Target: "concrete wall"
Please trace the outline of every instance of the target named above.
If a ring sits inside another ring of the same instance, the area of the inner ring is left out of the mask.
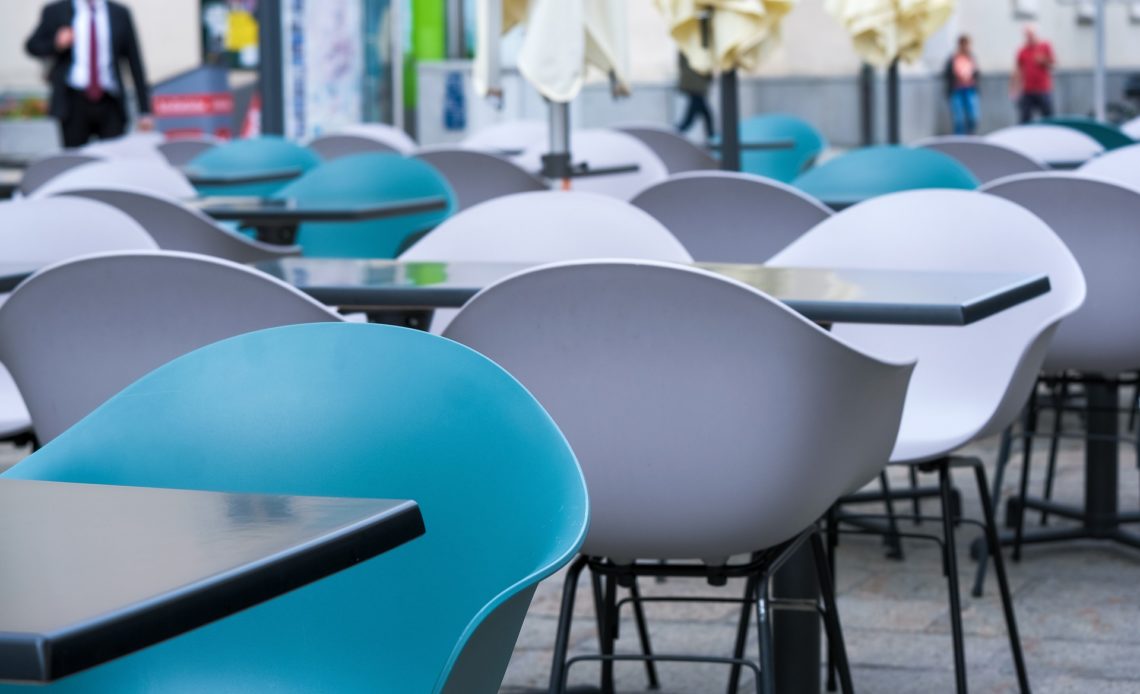
[[[131,9],[142,46],[149,79],[154,83],[200,64],[200,45],[198,12],[199,0],[118,0]],[[0,0],[0,91],[18,91],[41,92],[46,91],[39,62],[27,56],[23,49],[24,42],[37,24],[41,9],[45,3],[38,0]]]

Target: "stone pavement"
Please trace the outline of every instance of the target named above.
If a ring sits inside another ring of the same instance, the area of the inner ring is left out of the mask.
[[[1088,542],[1028,547],[1021,563],[1008,562],[1030,678],[1035,693],[1090,692],[1110,694],[1140,691],[1140,552]],[[878,537],[843,536],[839,550],[837,576],[840,612],[858,692],[901,694],[954,691],[953,668],[946,588],[936,544],[915,540],[905,540],[905,562],[888,560]],[[965,525],[958,532],[970,692],[1017,692],[993,571],[982,599],[970,596],[974,566],[967,548],[980,531]],[[727,655],[731,654],[737,612],[733,606],[647,604],[646,609],[655,651]],[[560,575],[539,586],[501,692],[511,694],[541,690],[547,683],[562,583]],[[716,665],[660,664],[661,692],[723,692],[727,679],[726,667]],[[1064,444],[1054,498],[1079,504],[1083,497],[1083,451],[1078,441]],[[597,653],[589,584],[582,581],[572,636],[572,653]],[[671,579],[666,584],[641,583],[645,595],[740,595],[740,581],[719,590],[695,581]],[[1128,511],[1140,509],[1140,489],[1133,447],[1121,447],[1120,507]],[[647,692],[641,664],[625,663],[615,667],[620,692]],[[972,473],[955,473],[967,516],[981,519]],[[637,652],[636,630],[625,611],[618,652]],[[597,666],[583,663],[571,669],[571,685],[597,683]],[[1045,467],[1045,441],[1038,442],[1031,489],[1040,491]],[[992,475],[997,440],[987,440],[967,451],[983,456]],[[1015,447],[1015,459],[1006,475],[1005,495],[1015,491],[1020,474],[1020,454]],[[906,484],[905,470],[891,474],[895,488]],[[927,514],[937,512],[936,501],[925,501]],[[740,692],[754,692],[750,675]],[[748,653],[756,654],[754,631]]]

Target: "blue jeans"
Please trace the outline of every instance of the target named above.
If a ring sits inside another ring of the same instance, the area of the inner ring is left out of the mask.
[[[973,87],[954,89],[950,97],[950,105],[955,134],[960,135],[973,134],[977,129],[979,108],[977,88]]]

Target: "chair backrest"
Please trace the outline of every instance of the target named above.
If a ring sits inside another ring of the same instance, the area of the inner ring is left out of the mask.
[[[383,219],[354,222],[305,223],[300,226],[296,241],[305,256],[394,258],[409,236],[433,228],[452,213],[455,207],[455,195],[444,176],[428,164],[420,160],[389,153],[367,153],[344,157],[323,164],[279,191],[277,197],[294,199],[301,203],[340,204],[358,204],[396,202],[428,197],[443,197],[449,201],[446,209]]]
[[[698,262],[762,263],[808,230],[833,214],[823,204],[786,184],[750,174],[718,171],[703,171],[675,175],[645,190],[632,201],[633,205],[646,211],[671,231]]]
[[[789,149],[767,150],[743,150],[741,154],[741,167],[743,171],[785,182],[791,182],[809,168],[828,145],[827,141],[819,130],[803,119],[785,114],[764,114],[746,118],[740,125],[741,143],[791,140],[795,145]]]
[[[469,149],[440,147],[420,150],[415,156],[431,165],[445,177],[453,190],[456,198],[456,211],[461,211],[488,200],[516,193],[548,190],[547,186],[543,180],[499,155]]]
[[[308,147],[318,154],[324,162],[351,155],[371,152],[388,153],[401,153],[394,147],[380,140],[362,135],[346,134],[331,134],[316,137],[308,143]]]
[[[910,363],[886,364],[852,349],[776,301],[747,286],[703,270],[643,261],[593,261],[552,265],[520,273],[484,290],[467,304],[443,334],[492,358],[522,382],[559,424],[582,465],[591,499],[591,524],[583,552],[620,561],[647,558],[699,558],[713,564],[785,541],[810,525],[868,468],[882,470],[897,433]]]
[[[181,251],[212,256],[240,263],[250,263],[300,254],[300,247],[275,245],[261,242],[218,226],[214,221],[200,211],[186,206],[173,199],[145,192],[107,189],[71,190],[65,195],[93,200],[110,205],[125,213],[141,225],[162,250]]]
[[[134,159],[163,160],[156,147],[164,141],[164,136],[157,132],[134,132],[115,138],[94,141],[82,147],[79,151],[85,154],[107,159]]]
[[[500,154],[504,152],[521,153],[534,145],[545,142],[548,130],[545,120],[510,120],[480,128],[466,137],[460,145],[466,148]]]
[[[1079,131],[1091,137],[1104,147],[1107,151],[1136,144],[1135,140],[1121,130],[1118,126],[1102,122],[1089,117],[1071,116],[1054,117],[1043,119],[1041,123],[1066,127]]]
[[[981,190],[1021,205],[1045,221],[1068,247],[1080,265],[1088,285],[1088,300],[1062,323],[1050,347],[1046,368],[1051,371],[1074,370],[1090,373],[1114,374],[1135,369],[1140,357],[1140,322],[1121,318],[1133,313],[1140,290],[1140,278],[1135,271],[1134,259],[1140,257],[1140,191],[1111,182],[1087,178],[1073,173],[1039,173],[1012,177],[995,182]]]
[[[633,136],[652,149],[665,165],[669,174],[674,174],[692,171],[715,170],[720,168],[719,162],[703,149],[674,131],[664,127],[644,125],[617,126],[613,129]]]
[[[464,211],[441,224],[402,254],[401,260],[418,261],[546,262],[590,258],[637,258],[690,263],[691,257],[679,241],[659,222],[646,213],[628,204],[603,195],[587,193],[545,191],[517,194],[491,200]]]
[[[181,172],[159,159],[120,159],[100,160],[76,166],[50,179],[38,187],[29,197],[45,197],[75,190],[94,188],[109,188],[146,191],[177,199],[186,199],[196,196],[195,189]]]
[[[950,422],[955,431],[937,431],[926,447],[895,451],[895,460],[909,460],[944,454],[976,437],[998,432],[1017,417],[1032,388],[1045,357],[1048,342],[1059,321],[1077,309],[1085,299],[1085,282],[1078,264],[1058,236],[1035,215],[1012,202],[970,191],[922,190],[883,196],[839,213],[811,230],[769,261],[771,265],[936,271],[1047,274],[1052,285],[1049,293],[967,326],[912,326],[835,324],[832,333],[876,355],[919,358],[908,397],[916,402],[915,416]]]
[[[145,376],[54,441],[4,474],[13,478],[250,493],[412,499],[419,503],[428,532],[402,547],[210,625],[56,683],[54,692],[178,691],[291,691],[496,692],[500,684],[536,584],[570,559],[579,546],[587,523],[588,503],[580,469],[559,430],[535,399],[498,365],[462,346],[418,331],[368,324],[295,325],[244,335],[199,349]]]
[[[937,151],[952,157],[968,169],[982,184],[1004,177],[1018,174],[1044,171],[1048,169],[1045,164],[1006,146],[974,136],[943,136],[930,138],[918,142],[913,146]]]
[[[294,169],[306,172],[321,163],[320,157],[310,149],[276,136],[262,136],[223,143],[198,155],[188,163],[187,167],[206,175],[218,175]],[[270,196],[288,184],[288,180],[279,180],[244,184],[198,186],[198,191],[204,195]]]
[[[1061,164],[1065,165],[1082,163],[1104,152],[1104,147],[1090,136],[1075,129],[1058,125],[1040,124],[1030,124],[1007,127],[984,136],[986,140],[1016,150],[1029,157],[1047,164]]]
[[[827,202],[859,201],[899,191],[933,188],[962,189],[975,189],[979,182],[968,169],[950,156],[928,149],[919,149],[897,146],[876,146],[851,151],[815,167],[795,180],[794,185],[802,191]]]
[[[1140,141],[1140,117],[1137,117],[1121,125],[1121,131],[1134,140]]]
[[[338,134],[359,136],[383,143],[400,154],[410,155],[418,148],[418,144],[402,129],[390,125],[379,123],[359,123],[345,126],[339,130]]]
[[[668,172],[665,165],[652,149],[637,138],[622,132],[603,129],[573,131],[570,146],[573,165],[585,164],[594,169],[632,165],[637,167],[636,171],[606,175],[578,177],[572,179],[571,188],[576,191],[597,193],[628,201],[642,190],[667,178]],[[536,172],[541,169],[541,157],[548,152],[548,143],[541,141],[532,145],[518,160],[519,165]]]
[[[1079,172],[1082,176],[1094,177],[1114,181],[1133,188],[1140,189],[1140,144],[1118,149],[1095,158],[1080,167]]]
[[[157,243],[138,223],[122,212],[99,202],[74,198],[57,197],[0,202],[0,257],[4,262],[47,265],[79,256],[99,252],[155,249]]]
[[[217,141],[202,139],[187,139],[183,138],[164,142],[157,145],[157,150],[172,166],[180,167],[185,165],[204,152],[219,146]]]
[[[185,253],[154,251],[92,255],[51,266],[23,282],[0,308],[0,361],[7,366],[26,401],[39,441],[50,441],[124,387],[151,370],[198,347],[242,333],[287,324],[340,320],[337,315],[288,285],[255,270],[223,260]]]
[[[25,169],[19,185],[19,190],[22,195],[28,196],[45,183],[55,177],[75,167],[100,160],[96,156],[67,152],[47,156],[33,162]]]

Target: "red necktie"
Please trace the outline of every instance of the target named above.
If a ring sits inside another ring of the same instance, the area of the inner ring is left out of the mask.
[[[96,23],[96,17],[95,0],[89,0],[90,15],[89,38],[89,82],[85,92],[88,99],[93,102],[100,101],[104,93],[99,76],[99,66],[98,35]]]

